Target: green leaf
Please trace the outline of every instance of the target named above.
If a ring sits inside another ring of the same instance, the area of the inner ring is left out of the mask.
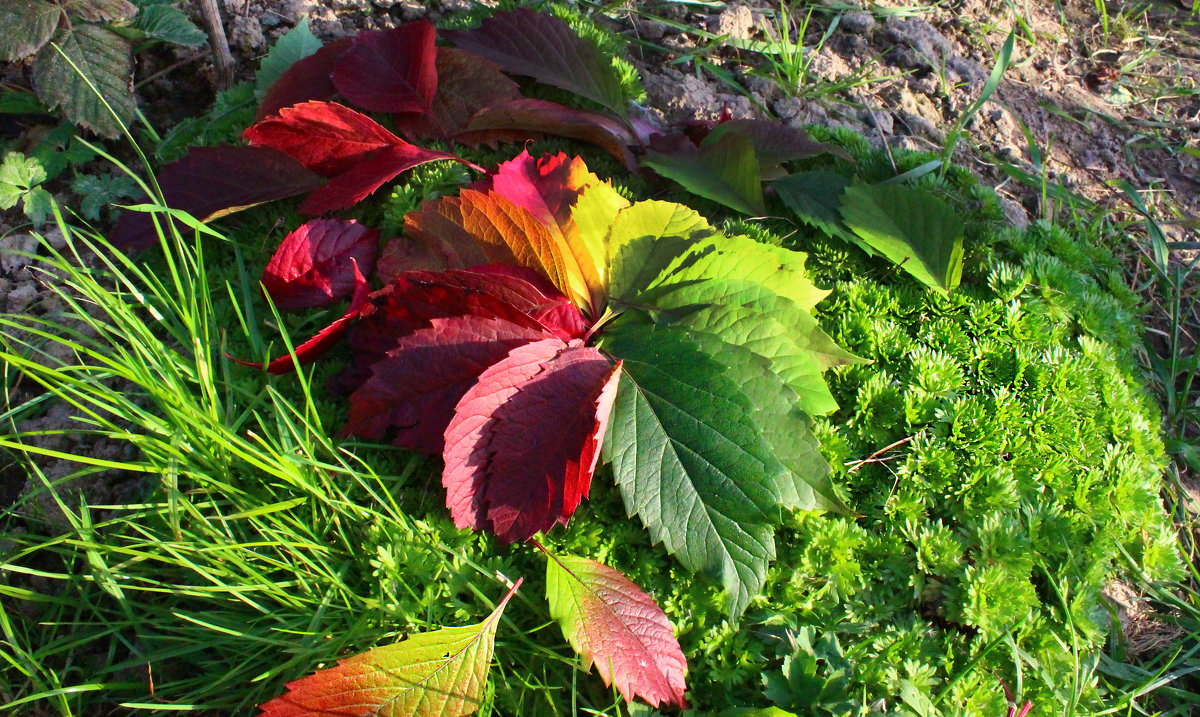
[[[136,103],[132,89],[131,45],[127,40],[101,26],[78,24],[74,28],[61,30],[55,36],[53,43],[42,48],[34,60],[33,79],[38,96],[52,109],[59,108],[66,119],[106,137],[118,137],[121,132],[121,124],[129,125],[134,116]],[[111,114],[100,97],[106,101],[116,115]]]
[[[0,187],[6,186],[16,188],[22,193],[46,180],[46,173],[37,159],[25,156],[18,152],[7,152],[0,164]]]
[[[102,208],[115,203],[119,200],[136,197],[140,194],[138,185],[132,178],[124,174],[116,174],[109,172],[103,175],[83,174],[76,177],[71,186],[72,190],[81,197],[80,213],[84,218],[95,221],[100,219]]]
[[[53,196],[46,190],[40,186],[32,189],[23,197],[23,213],[38,227],[42,226],[53,212]]]
[[[843,175],[831,172],[802,172],[787,176],[772,183],[781,200],[801,221],[822,231],[831,236],[847,237],[847,233],[842,223],[839,209],[843,192],[850,184],[850,180]]]
[[[623,368],[604,446],[605,459],[610,461],[628,513],[639,515],[655,542],[661,542],[687,569],[720,575],[727,592],[731,618],[736,620],[763,585],[768,564],[775,554],[773,527],[779,520],[774,475],[782,466],[765,462],[771,451],[748,415],[752,409],[749,400],[725,374],[725,368],[680,331],[647,325],[618,326],[603,339],[602,347],[621,360]]]
[[[507,603],[522,581],[518,580],[489,617],[477,625],[450,627],[413,635],[400,642],[376,648],[340,661],[338,665],[286,684],[289,692],[260,706],[263,717],[299,717],[303,715],[403,715],[407,717],[463,717],[477,711],[481,704],[493,653],[495,636],[500,617]]]
[[[668,271],[688,249],[703,239],[716,233],[703,217],[693,210],[682,205],[659,201],[642,201],[622,210],[613,224],[608,236],[609,296],[619,300],[633,297]]]
[[[649,151],[643,159],[642,164],[651,168],[661,175],[675,181],[691,192],[749,215],[761,215],[765,213],[758,163],[751,140],[741,134],[725,133],[697,148],[689,142],[683,142],[671,152]]]
[[[0,91],[0,114],[36,114],[44,112],[45,108],[33,93],[24,91],[13,91],[5,89]]]
[[[170,5],[158,4],[143,8],[129,26],[140,31],[150,38],[186,47],[197,47],[207,43],[207,34],[193,23],[181,10]]]
[[[765,708],[732,708],[721,712],[715,717],[798,717],[793,713],[773,706]]]
[[[8,0],[0,4],[0,61],[12,62],[36,53],[52,36],[62,16],[62,10],[55,4],[38,0],[16,1]]]
[[[856,181],[843,193],[840,210],[844,222],[865,244],[899,265],[923,283],[944,293],[955,288],[960,282],[963,265],[963,224],[951,208],[929,192],[902,185],[869,185]]]
[[[267,91],[293,64],[317,52],[324,45],[311,31],[307,17],[281,37],[269,51],[262,61],[255,80],[255,98],[260,103]]]

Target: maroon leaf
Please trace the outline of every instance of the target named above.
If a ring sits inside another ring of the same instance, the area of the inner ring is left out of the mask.
[[[369,229],[353,220],[317,219],[308,222],[287,235],[266,267],[262,280],[263,286],[277,308],[287,310],[326,306],[351,294],[356,287],[355,266],[365,273],[372,272],[378,252],[378,231]]]
[[[245,131],[245,137],[252,145],[272,147],[288,154],[319,174],[330,177],[341,174],[374,157],[377,152],[395,146],[413,147],[368,117],[335,102],[307,102],[284,110],[280,114],[257,123]]]
[[[704,146],[719,141],[721,137],[729,133],[742,135],[750,141],[759,164],[761,173],[766,179],[777,178],[786,174],[780,165],[785,162],[816,156],[827,152],[854,161],[842,148],[814,141],[806,131],[777,121],[753,119],[737,119],[724,121],[716,125],[703,140]]]
[[[389,30],[360,33],[349,49],[338,59],[332,75],[333,84],[341,95],[369,111],[384,112],[428,112],[439,82],[435,63],[436,51],[436,30],[428,20],[421,19]]]
[[[522,541],[559,523],[565,524],[589,489],[597,450],[614,392],[612,379],[620,369],[598,351],[577,341],[567,344],[554,337],[518,347],[483,373],[458,403],[445,435],[443,483],[447,490],[447,504],[458,527],[489,528],[504,542]]]
[[[498,14],[483,21],[478,29],[443,32],[443,36],[459,47],[496,63],[506,72],[532,77],[539,82],[561,88],[591,100],[623,116],[627,109],[620,81],[612,65],[592,44],[578,36],[566,22],[554,16],[526,9],[520,9]]]
[[[424,149],[406,143],[401,146],[393,146],[380,150],[353,168],[335,177],[327,184],[311,194],[300,206],[300,212],[307,214],[321,214],[350,207],[402,173],[418,165],[437,160],[451,160],[475,166],[453,155]]]
[[[580,140],[594,144],[607,151],[631,170],[637,168],[637,162],[629,148],[638,144],[638,140],[630,126],[618,119],[604,113],[575,109],[547,100],[522,98],[484,108],[473,116],[464,131],[454,138],[469,145],[502,140],[510,140],[524,132],[526,139],[544,133]]]
[[[484,370],[503,359],[510,351],[521,345],[551,337],[544,329],[513,323],[502,318],[465,315],[431,320],[431,325],[400,338],[386,356],[372,365],[370,378],[349,397],[350,411],[345,433],[377,441],[392,433],[394,444],[434,456],[442,455],[443,434],[454,414],[455,406]]]
[[[256,114],[256,119],[260,120],[277,113],[283,108],[313,100],[330,100],[337,92],[331,77],[334,68],[339,58],[352,44],[352,38],[344,38],[326,44],[315,53],[292,64],[266,92]]]
[[[354,269],[356,285],[353,298],[344,315],[306,341],[294,347],[295,362],[290,354],[285,354],[274,359],[265,366],[267,372],[276,375],[289,373],[301,366],[311,364],[335,346],[351,323],[360,317],[370,305],[370,295],[369,284],[354,264]],[[264,368],[262,362],[250,362],[234,358],[237,363],[260,369]]]
[[[408,137],[422,139],[429,138],[448,139],[463,131],[474,114],[484,108],[521,97],[517,84],[502,73],[496,64],[465,51],[447,47],[438,47],[436,63],[438,83],[429,112],[399,114],[396,118],[397,129]]]
[[[164,167],[156,177],[167,207],[187,212],[201,221],[206,222],[257,204],[309,192],[321,185],[321,179],[287,154],[268,147],[193,147],[185,157]],[[158,236],[151,217],[148,213],[127,211],[122,214],[112,239],[114,246],[127,252],[143,251],[157,244]],[[179,223],[180,231],[187,231]]]

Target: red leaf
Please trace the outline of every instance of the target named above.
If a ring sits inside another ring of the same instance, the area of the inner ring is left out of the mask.
[[[453,155],[424,149],[406,143],[380,150],[355,167],[335,177],[328,183],[314,192],[300,205],[299,212],[306,214],[321,214],[347,208],[360,201],[400,174],[421,164],[439,160],[450,160],[475,166]]]
[[[551,15],[526,9],[519,9],[509,12],[498,13],[482,22],[478,29],[443,32],[443,36],[459,47],[497,63],[506,72],[532,77],[540,82],[560,88],[592,100],[621,115],[626,113],[625,101],[619,78],[611,64],[592,44],[578,36],[565,21]]]
[[[410,138],[427,138],[448,139],[464,130],[473,115],[483,108],[521,97],[517,84],[502,73],[496,64],[465,51],[447,47],[438,47],[436,63],[438,83],[429,112],[399,114],[396,118],[397,129]]]
[[[371,377],[349,397],[350,412],[344,433],[378,441],[392,432],[394,444],[434,456],[442,455],[443,434],[454,414],[455,406],[484,370],[498,362],[518,346],[551,337],[547,331],[498,318],[473,315],[431,319],[430,325],[399,338],[385,357],[371,365]]]
[[[547,592],[551,615],[559,622],[567,639],[590,667],[595,666],[606,685],[615,684],[628,703],[638,696],[655,708],[664,703],[686,708],[685,679],[687,664],[668,618],[654,600],[620,572],[595,561],[573,556],[556,557],[548,553]]]
[[[266,267],[261,282],[277,308],[285,310],[326,306],[351,294],[355,288],[355,266],[368,275],[374,266],[378,251],[378,231],[370,229],[353,220],[317,219],[308,222],[287,235]]]
[[[352,44],[352,38],[344,38],[326,44],[315,53],[292,64],[266,92],[256,114],[256,121],[277,113],[283,108],[313,100],[329,100],[337,93],[331,78],[333,70],[339,58]]]
[[[598,351],[577,341],[568,345],[555,337],[522,346],[483,372],[457,405],[445,435],[443,483],[447,490],[447,504],[458,527],[489,528],[504,542],[524,540],[559,523],[565,524],[589,489],[599,439],[611,405],[610,386],[619,368]]]
[[[321,179],[285,153],[266,147],[193,147],[185,157],[164,167],[156,177],[167,207],[187,212],[198,219],[206,222],[257,204],[309,192],[321,185]],[[114,246],[128,252],[144,251],[159,242],[150,214],[128,211],[122,214],[112,239]],[[180,223],[182,233],[188,232]]]
[[[380,150],[395,146],[411,146],[369,117],[337,103],[327,102],[307,102],[284,110],[278,115],[259,122],[246,130],[245,137],[252,145],[272,147],[288,154],[319,174],[328,177],[336,176],[354,168],[373,157]]]
[[[491,142],[495,138],[511,141],[514,132],[525,132],[524,138],[532,138],[543,133],[576,139],[594,144],[607,151],[631,170],[637,169],[637,162],[629,147],[638,145],[638,141],[632,129],[622,121],[603,113],[570,108],[547,100],[521,98],[484,108],[473,116],[463,132],[456,136],[456,140],[468,144]]]
[[[437,87],[438,77],[435,62],[436,30],[427,19],[422,19],[388,30],[361,33],[349,49],[338,60],[332,75],[333,84],[341,95],[371,112],[428,112]]]
[[[369,306],[370,296],[369,284],[354,264],[354,271],[356,284],[353,298],[344,315],[301,344],[294,347],[296,362],[293,361],[291,354],[285,354],[274,359],[265,366],[266,372],[276,375],[289,373],[301,366],[311,364],[331,349],[338,341],[352,322],[360,317]],[[261,369],[265,367],[261,362],[249,362],[234,358],[237,363]]]

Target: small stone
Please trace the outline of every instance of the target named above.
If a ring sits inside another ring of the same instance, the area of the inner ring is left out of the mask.
[[[743,40],[748,40],[752,39],[754,28],[754,21],[753,14],[750,8],[744,5],[736,5],[723,11],[717,16],[709,20],[709,31],[719,35],[728,35],[730,39]]]
[[[63,250],[67,245],[67,240],[60,228],[56,226],[44,233],[44,239],[50,247],[56,250]]]
[[[853,34],[864,35],[870,33],[874,28],[876,24],[876,20],[872,14],[868,12],[850,12],[841,16],[840,27]]]
[[[38,293],[38,287],[36,283],[32,281],[27,281],[20,284],[9,292],[7,298],[7,305],[6,309],[8,313],[17,314],[24,313],[29,306],[37,299]]]
[[[28,255],[35,253],[37,248],[37,239],[31,234],[10,234],[0,239],[0,269],[9,274],[13,275],[32,262],[32,256]]]
[[[251,51],[262,47],[265,43],[265,38],[261,24],[258,19],[254,17],[237,15],[232,18],[232,29],[230,39],[231,44],[241,49]]]
[[[1028,214],[1023,206],[1019,203],[1011,199],[1001,197],[999,200],[1001,208],[1006,217],[1013,226],[1019,230],[1024,230],[1028,227],[1030,222]]]

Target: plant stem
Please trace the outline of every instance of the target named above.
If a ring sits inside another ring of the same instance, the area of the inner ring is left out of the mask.
[[[216,0],[193,0],[205,23],[213,53],[217,85],[219,90],[228,89],[234,83],[234,65],[227,38],[225,34]]]

